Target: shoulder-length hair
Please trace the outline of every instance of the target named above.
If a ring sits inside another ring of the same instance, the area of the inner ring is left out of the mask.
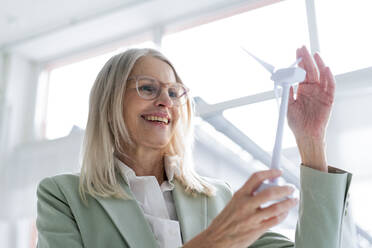
[[[135,64],[141,57],[150,56],[161,60],[170,65],[174,72],[177,82],[183,83],[170,61],[163,55],[159,52],[153,49],[130,49],[114,56],[108,60],[99,73],[90,92],[89,109],[88,119],[82,149],[82,166],[80,176],[79,192],[83,200],[86,200],[86,192],[92,196],[109,197],[114,197],[128,199],[129,197],[121,187],[118,180],[118,175],[115,160],[115,152],[119,152],[126,155],[123,141],[126,145],[133,146],[133,142],[131,139],[123,117],[124,100],[126,88],[127,80]],[[179,156],[179,161],[180,173],[174,177],[185,187],[185,192],[195,195],[199,193],[211,196],[215,194],[215,187],[207,182],[194,171],[191,156],[191,148],[193,140],[193,126],[194,104],[189,96],[186,104],[181,107],[179,120],[174,134],[166,150],[167,156]]]

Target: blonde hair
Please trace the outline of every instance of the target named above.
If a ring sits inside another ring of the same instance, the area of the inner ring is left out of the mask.
[[[125,149],[123,146],[123,142],[127,145],[134,146],[125,124],[123,116],[124,100],[126,88],[127,80],[135,64],[141,57],[150,56],[161,60],[170,65],[174,72],[177,82],[182,82],[173,66],[167,58],[159,52],[153,49],[131,49],[114,56],[108,60],[99,73],[91,90],[90,96],[88,122],[86,127],[82,150],[82,166],[80,176],[79,191],[83,200],[86,200],[86,192],[93,196],[108,197],[114,197],[126,199],[130,198],[122,188],[119,183],[114,153],[117,151],[125,156]],[[179,157],[180,174],[174,176],[185,188],[185,192],[195,195],[199,193],[211,196],[215,194],[215,187],[207,182],[195,172],[191,157],[191,148],[193,141],[193,128],[194,104],[189,96],[186,104],[181,107],[179,120],[174,134],[167,148],[167,155],[171,157],[175,155]]]

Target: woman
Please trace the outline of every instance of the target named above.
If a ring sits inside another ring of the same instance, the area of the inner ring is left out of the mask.
[[[297,204],[297,200],[289,198],[265,208],[259,206],[269,201],[278,200],[291,194],[293,189],[286,186],[273,187],[258,193],[254,192],[264,180],[280,177],[280,171],[272,170],[257,172],[233,195],[226,184],[218,180],[202,177],[196,174],[188,161],[189,139],[192,134],[192,103],[182,82],[171,63],[160,53],[151,49],[132,49],[111,58],[105,65],[99,74],[91,91],[89,114],[83,148],[83,161],[80,175],[64,175],[43,179],[38,188],[38,247],[180,247],[273,247],[340,247],[345,198],[350,182],[350,174],[327,166],[323,140],[334,96],[334,80],[329,68],[325,66],[318,54],[314,55],[316,66],[306,48],[297,49],[297,57],[303,57],[300,66],[307,71],[306,80],[299,85],[296,100],[291,89],[288,113],[289,124],[295,135],[302,161],[301,170],[301,193],[299,218],[297,226],[295,244],[279,234],[268,232],[268,229],[283,221],[291,208]]]

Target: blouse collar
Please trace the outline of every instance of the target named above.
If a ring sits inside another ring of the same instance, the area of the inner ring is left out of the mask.
[[[174,184],[173,186],[174,175],[179,176],[180,174],[180,157],[176,155],[174,156],[165,156],[164,159],[164,166],[165,172],[167,176],[169,184],[171,184],[173,189]],[[134,170],[127,165],[115,156],[115,160],[126,183],[130,186],[130,181],[135,178],[138,178],[135,173]]]

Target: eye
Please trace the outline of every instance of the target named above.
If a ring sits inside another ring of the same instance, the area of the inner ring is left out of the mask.
[[[185,95],[186,92],[184,88],[183,87],[179,87],[177,84],[176,86],[170,87],[168,90],[169,97],[174,98],[180,98],[184,95]]]
[[[179,95],[179,90],[178,90],[174,88],[170,88],[168,92],[169,96],[169,97],[174,98],[178,98],[180,94]]]
[[[137,85],[139,93],[144,96],[146,95],[149,96],[156,95],[159,89],[159,85],[156,82],[156,81],[149,79],[141,79],[138,81],[138,85]]]
[[[140,91],[146,93],[152,93],[156,92],[156,87],[155,87],[152,85],[143,85],[138,88],[139,90]]]

